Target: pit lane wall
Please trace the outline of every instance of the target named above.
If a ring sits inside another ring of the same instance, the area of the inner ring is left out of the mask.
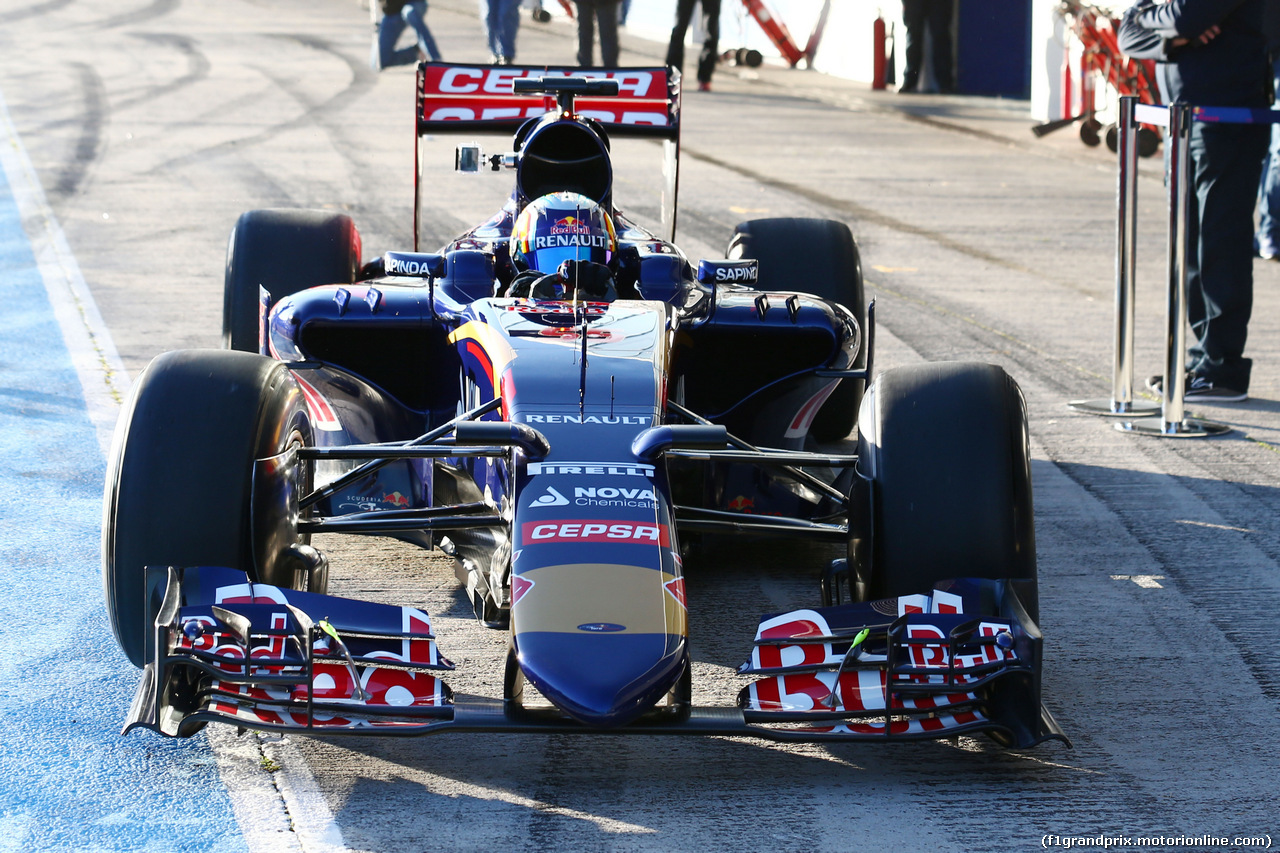
[[[1060,0],[958,0],[956,11],[957,56],[960,66],[958,78],[962,94],[1000,95],[1028,99],[1029,118],[1041,121],[1062,117],[1063,22],[1056,12]],[[876,16],[884,17],[886,29],[896,35],[894,80],[901,81],[905,63],[905,33],[899,0],[831,0],[827,24],[813,65],[816,71],[856,81],[871,83],[874,54],[873,27]],[[723,52],[740,46],[757,49],[773,63],[785,64],[780,54],[739,0],[722,0],[720,47]],[[632,0],[626,28],[631,34],[663,44],[669,38],[677,0]],[[803,49],[823,7],[823,0],[768,0],[769,6],[789,30],[794,42]],[[1020,94],[990,92],[993,74],[1006,77],[1011,66],[1030,69]],[[702,37],[695,22],[687,39],[690,46],[701,44]],[[697,49],[686,50],[686,71],[692,73]],[[1127,3],[1107,4],[1094,4],[1122,11]]]

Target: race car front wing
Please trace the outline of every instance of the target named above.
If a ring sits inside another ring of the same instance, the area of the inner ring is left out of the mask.
[[[425,735],[430,733],[500,731],[753,736],[778,741],[876,741],[927,739],[982,732],[1006,746],[1027,747],[1049,739],[1070,743],[1039,700],[1040,635],[1008,587],[999,581],[952,581],[926,595],[789,612],[763,618],[751,658],[739,671],[757,679],[741,691],[737,708],[663,706],[628,726],[590,729],[551,708],[526,708],[517,700],[455,695],[443,679],[454,667],[439,651],[427,614],[421,610],[291,590],[253,582],[242,572],[219,567],[166,568],[165,594],[155,622],[155,653],[145,670],[123,732],[142,727],[176,738],[191,735],[212,720],[248,729],[319,734]],[[999,616],[976,615],[980,601],[1000,601]]]

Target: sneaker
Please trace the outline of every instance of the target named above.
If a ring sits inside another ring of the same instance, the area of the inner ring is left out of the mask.
[[[698,85],[698,90],[703,92],[707,92],[711,91],[711,86],[710,82],[700,82]]]
[[[1145,383],[1146,388],[1158,397],[1163,398],[1163,383],[1164,379],[1163,375],[1153,375],[1148,377]],[[1185,380],[1185,387],[1190,387],[1195,377],[1194,374],[1188,371]]]
[[[1186,388],[1184,398],[1185,402],[1242,402],[1248,400],[1245,392],[1218,385],[1203,377],[1197,376]]]
[[[1206,378],[1188,372],[1184,395],[1184,402],[1242,402],[1248,400],[1245,392],[1217,385]],[[1163,399],[1163,376],[1156,375],[1148,378],[1146,384],[1148,389]]]

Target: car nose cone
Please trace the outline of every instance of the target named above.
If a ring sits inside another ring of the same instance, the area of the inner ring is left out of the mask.
[[[669,692],[682,673],[687,659],[687,614],[683,599],[683,580],[675,573],[637,565],[585,563],[552,565],[522,572],[513,579],[512,629],[517,660],[526,678],[547,700],[582,723],[597,727],[614,727],[633,721]]]
[[[517,642],[517,658],[527,679],[548,701],[585,725],[605,728],[625,725],[640,716],[669,692],[683,671],[685,663],[685,642],[682,636],[663,634],[639,634],[584,631],[578,633],[540,632],[520,633]]]

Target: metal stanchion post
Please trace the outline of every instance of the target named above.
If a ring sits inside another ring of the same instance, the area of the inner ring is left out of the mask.
[[[1169,206],[1168,283],[1166,324],[1166,355],[1163,386],[1163,405],[1161,415],[1115,424],[1119,430],[1163,437],[1200,437],[1231,432],[1230,426],[1216,422],[1185,417],[1184,400],[1186,380],[1185,357],[1186,303],[1190,176],[1189,142],[1192,116],[1190,105],[1176,103],[1169,106],[1166,144],[1170,153],[1168,168]]]
[[[1078,400],[1067,404],[1074,410],[1106,416],[1127,416],[1153,414],[1160,410],[1157,405],[1147,402],[1133,402],[1134,360],[1135,290],[1136,261],[1134,247],[1136,239],[1137,207],[1137,124],[1135,110],[1139,99],[1135,96],[1122,96],[1119,104],[1116,260],[1115,328],[1112,395],[1110,399]]]

